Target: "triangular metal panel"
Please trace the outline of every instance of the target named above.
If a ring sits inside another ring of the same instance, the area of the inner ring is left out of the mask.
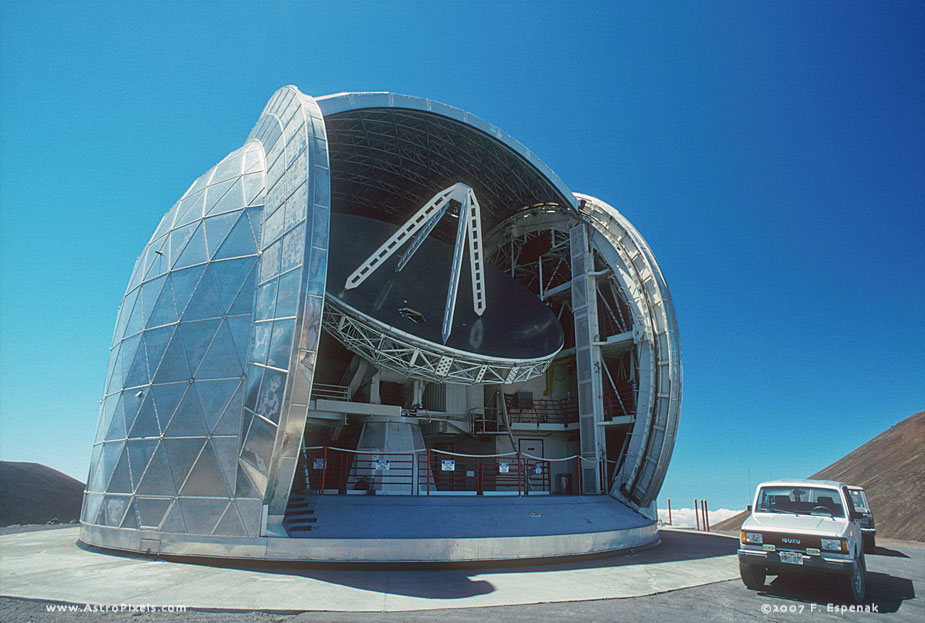
[[[238,515],[236,508],[233,504],[229,504],[225,512],[213,531],[213,534],[225,536],[244,536],[244,527]]]
[[[204,230],[200,223],[192,234],[189,241],[178,259],[174,264],[174,269],[176,270],[204,262],[208,259]]]
[[[179,493],[183,496],[229,496],[230,492],[220,468],[211,444],[207,441],[189,474]]]
[[[119,458],[107,488],[107,493],[132,493],[132,484],[129,469],[128,457],[123,447],[123,449]]]
[[[193,232],[199,227],[196,223],[173,229],[170,234],[170,247],[169,262],[171,267],[175,266]]]
[[[242,367],[246,364],[246,360],[251,320],[249,316],[238,316],[236,317],[229,317],[227,321],[238,355]]]
[[[149,250],[148,262],[149,266],[145,274],[144,279],[151,279],[166,274],[169,270],[169,264],[167,255],[169,252],[169,237],[166,236],[154,244]]]
[[[104,439],[108,441],[124,439],[126,436],[125,421],[123,412],[124,408],[117,407],[108,428]],[[120,405],[122,402],[121,397],[120,399]]]
[[[249,221],[253,237],[258,245],[262,239],[262,234],[263,220],[262,216],[263,208],[259,207],[248,208],[245,213]]]
[[[221,243],[225,238],[238,215],[233,213],[228,213],[210,217],[204,220],[203,224],[205,228],[208,256],[211,257],[216,253]]]
[[[139,527],[136,505],[133,501],[129,506],[129,507],[123,519],[120,527],[124,529],[138,529]]]
[[[155,373],[159,363],[163,356],[170,339],[176,327],[170,326],[160,328],[146,331],[143,335],[145,345],[148,369],[152,377]]]
[[[131,425],[128,437],[135,439],[143,438],[158,437],[161,432],[158,419],[155,410],[155,406],[150,394],[150,389]]]
[[[172,283],[173,279],[172,275],[167,275],[167,282],[162,290],[148,321],[148,327],[155,327],[170,324],[176,322],[178,318],[177,309],[174,299]]]
[[[177,533],[186,533],[186,529],[184,520],[178,500],[175,500],[163,523],[160,528],[160,532]]]
[[[148,326],[149,319],[156,306],[156,303],[167,280],[167,276],[163,275],[144,283],[141,287],[141,297],[143,304],[144,313],[143,318],[143,326]]]
[[[220,318],[195,322],[183,322],[180,326],[189,367],[193,377],[221,322]]]
[[[211,268],[207,268],[205,273],[190,301],[183,315],[183,322],[211,318],[221,317],[223,314],[223,309],[220,298],[211,273]]]
[[[198,266],[176,271],[171,273],[170,277],[178,315],[181,316],[185,310],[205,270],[205,265]]]
[[[202,416],[201,409],[196,391],[191,388],[185,395],[180,405],[174,414],[164,433],[165,437],[181,437],[204,436],[207,432]]]
[[[136,387],[150,383],[150,378],[148,372],[146,348],[142,339],[137,348],[134,361],[129,369],[124,381],[123,387]]]
[[[126,448],[132,480],[133,488],[137,487],[140,483],[145,470],[157,447],[158,439],[147,439],[145,440],[130,440],[126,442]]]
[[[123,441],[105,443],[91,479],[89,490],[96,492],[104,492],[117,461],[120,456],[124,443]]]
[[[121,306],[117,322],[116,336],[120,340],[125,334],[126,327],[138,298],[139,290],[136,289],[125,296]]]
[[[219,421],[211,428],[210,433],[214,435],[232,435],[239,436],[242,417],[243,405],[243,393],[244,383],[240,382]]]
[[[108,431],[117,409],[121,411],[122,407],[120,394],[113,394],[105,398],[101,410],[101,414],[96,437],[94,442],[99,442],[105,440],[105,435]]]
[[[81,517],[81,521],[84,523],[94,523],[97,516],[100,512],[103,500],[103,494],[86,493],[84,497],[83,507]]]
[[[228,499],[191,498],[180,498],[178,501],[182,509],[187,529],[187,533],[194,534],[210,535],[230,502]]]
[[[171,504],[173,500],[169,498],[148,498],[140,497],[135,499],[139,518],[139,524],[141,528],[155,529],[159,526]]]
[[[140,407],[147,390],[148,389],[135,389],[131,390],[122,391],[123,406],[126,423],[133,422],[136,415]]]
[[[211,213],[213,208],[225,195],[230,187],[235,183],[235,179],[232,178],[215,183],[211,185],[206,189],[205,208],[205,214],[207,215]]]
[[[121,343],[117,348],[119,349],[116,354],[113,362],[112,369],[106,388],[106,393],[110,393],[117,392],[122,386],[123,374],[121,348]]]
[[[242,287],[227,314],[234,315],[245,314],[249,318],[254,308],[254,293],[256,285],[257,269],[256,263],[246,278]]]
[[[105,517],[104,521],[106,526],[119,527],[125,515],[129,508],[129,503],[131,499],[129,496],[113,496],[107,495],[104,500],[103,509],[105,513]]]
[[[239,465],[237,469],[237,475],[235,489],[235,498],[257,498],[261,497],[259,493],[241,466]]]
[[[238,378],[242,377],[242,371],[231,333],[226,322],[223,322],[216,333],[208,350],[195,374],[197,379],[217,379]]]
[[[149,391],[153,399],[158,421],[162,428],[165,428],[170,421],[184,393],[191,385],[187,382],[176,383],[152,386]]]
[[[210,432],[223,413],[236,388],[241,384],[240,378],[230,380],[198,381],[193,385],[198,393],[203,415],[207,428]]]
[[[156,449],[140,482],[136,489],[136,494],[163,495],[176,495],[176,489],[173,480],[163,442],[161,442]]]
[[[182,337],[179,331],[175,331],[172,338],[160,363],[157,371],[154,376],[154,383],[158,384],[182,381],[188,381],[192,376],[188,364]],[[159,413],[162,420],[166,423],[163,417],[163,413]]]
[[[177,221],[173,227],[177,228],[202,218],[203,214],[204,199],[205,193],[199,193],[193,197],[189,197],[183,201],[188,204],[188,208]],[[182,211],[184,206],[182,204],[180,210]]]
[[[247,475],[251,482],[258,492],[258,496],[262,498],[263,494],[266,490],[268,480],[266,475],[260,472],[258,469],[242,458],[239,458],[239,465]]]
[[[244,524],[246,536],[259,536],[262,508],[262,499],[238,499],[234,501],[240,517]]]
[[[237,467],[238,445],[238,439],[235,437],[214,437],[210,442],[214,449],[215,454],[225,479],[232,491],[235,489],[235,476]]]
[[[178,487],[182,487],[202,447],[206,443],[206,438],[182,438],[178,439],[164,439],[163,444],[167,451],[168,460],[170,464],[174,480]]]
[[[223,308],[227,310],[231,307],[237,295],[257,261],[256,258],[242,258],[233,260],[217,261],[211,264],[211,268],[220,296]]]
[[[252,255],[257,252],[256,242],[250,225],[246,219],[242,216],[233,227],[214,256],[215,259],[222,259]]]
[[[242,153],[236,151],[228,156],[215,167],[215,171],[210,183],[215,184],[222,181],[238,177],[242,174],[243,162]]]
[[[131,365],[133,364],[135,355],[141,341],[141,333],[123,340],[121,353],[122,357],[122,363],[123,379],[127,377],[129,373]]]
[[[209,211],[210,215],[226,213],[231,211],[240,210],[244,205],[242,184],[239,178],[234,185]]]

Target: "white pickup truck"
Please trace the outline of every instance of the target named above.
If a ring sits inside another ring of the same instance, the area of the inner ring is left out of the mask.
[[[802,573],[827,573],[836,575],[847,598],[857,602],[863,601],[866,591],[866,568],[860,522],[861,514],[855,510],[847,485],[839,482],[815,480],[782,480],[762,483],[758,486],[750,515],[742,525],[738,555],[741,579],[749,589],[760,589],[764,584],[766,575],[778,575]]]

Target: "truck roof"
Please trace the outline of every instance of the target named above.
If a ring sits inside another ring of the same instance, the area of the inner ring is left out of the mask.
[[[847,485],[841,482],[828,480],[796,479],[787,479],[785,480],[778,480],[763,482],[758,485],[758,487],[769,486],[822,486],[835,488],[839,488]]]

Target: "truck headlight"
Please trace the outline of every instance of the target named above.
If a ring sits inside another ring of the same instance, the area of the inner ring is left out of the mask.
[[[741,542],[744,544],[755,544],[759,545],[763,543],[762,533],[747,532],[743,530],[741,533]]]
[[[848,545],[845,539],[823,539],[821,541],[821,547],[823,550],[847,553],[848,549]]]

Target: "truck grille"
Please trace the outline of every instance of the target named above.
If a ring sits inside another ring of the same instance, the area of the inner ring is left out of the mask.
[[[804,551],[808,548],[821,549],[821,537],[793,534],[763,533],[763,544],[772,544],[778,549],[800,551]]]

